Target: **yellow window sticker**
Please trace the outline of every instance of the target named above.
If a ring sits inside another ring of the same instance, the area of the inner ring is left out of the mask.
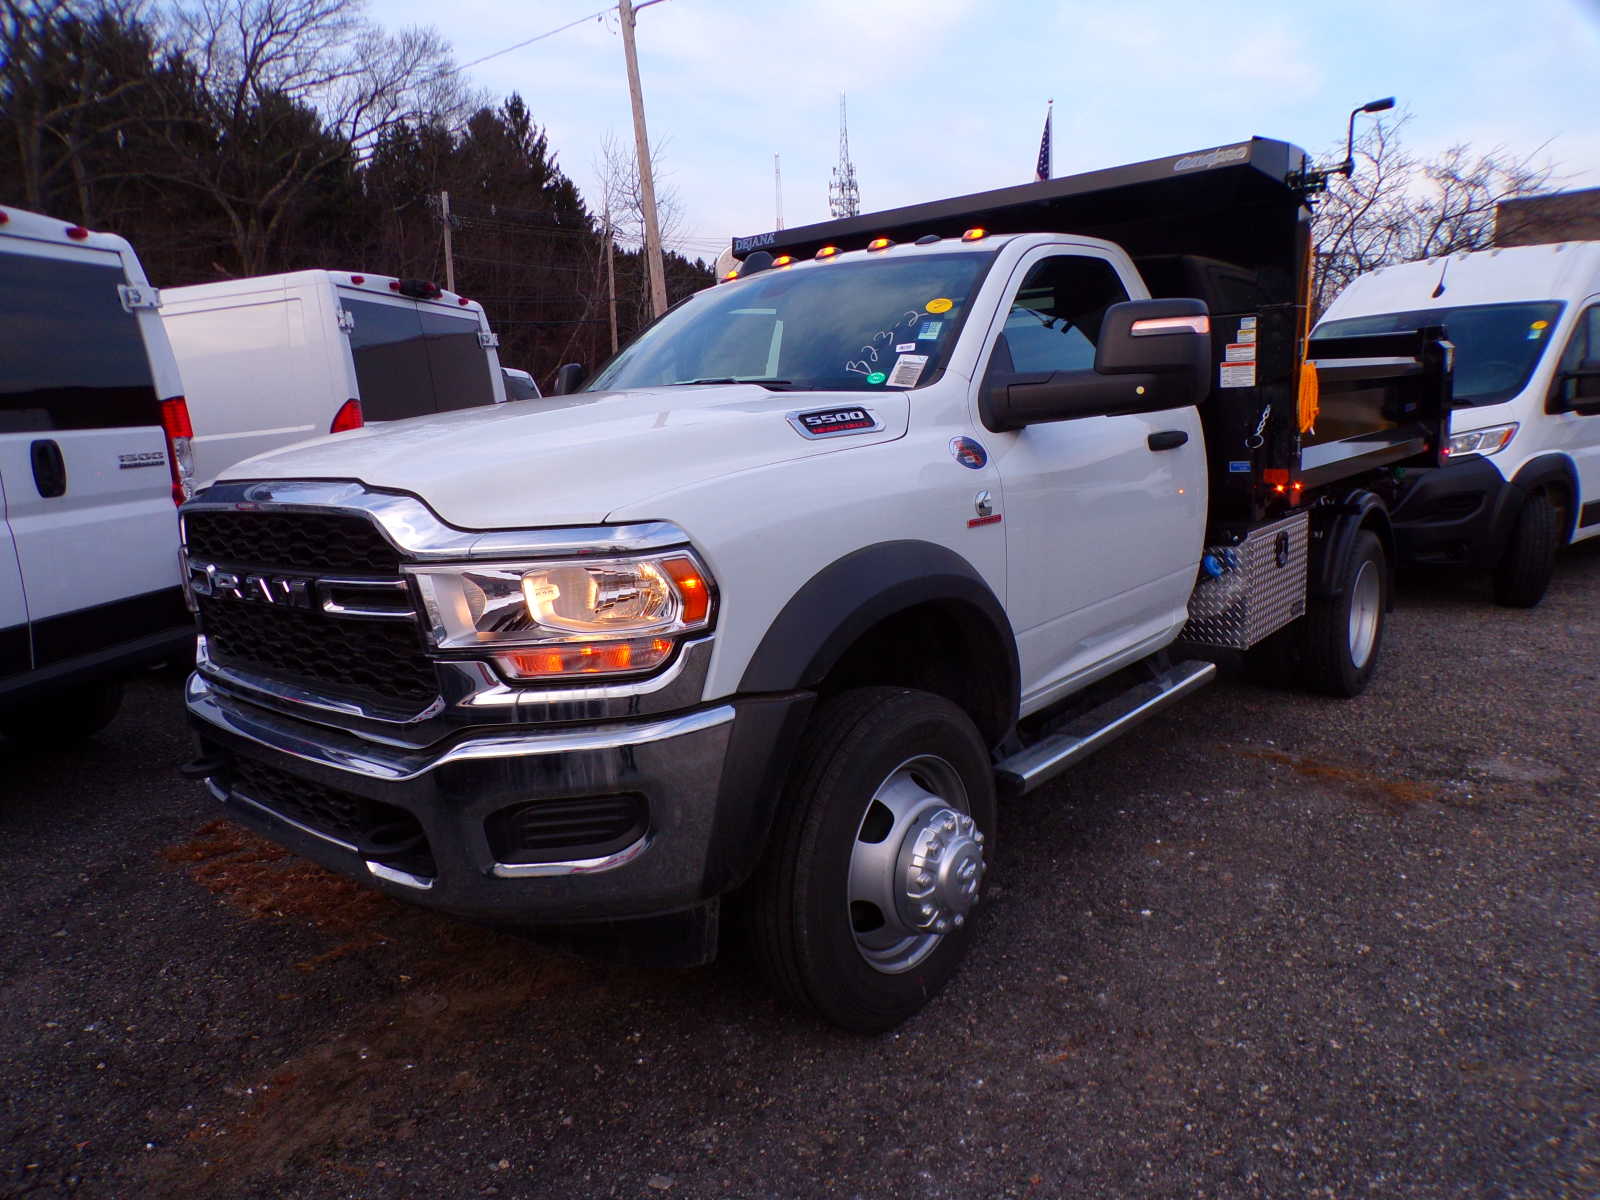
[[[1546,330],[1549,326],[1549,322],[1545,320],[1536,320],[1530,324],[1529,330],[1526,340],[1540,340]]]
[[[929,300],[925,306],[925,310],[930,313],[941,314],[950,311],[953,306],[953,301],[948,298],[941,297]]]

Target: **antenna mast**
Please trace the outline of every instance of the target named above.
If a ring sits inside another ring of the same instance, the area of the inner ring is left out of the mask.
[[[849,155],[846,113],[846,96],[841,92],[840,101],[840,139],[839,162],[833,171],[829,191],[830,212],[833,218],[853,217],[860,213],[859,191],[853,166]]]
[[[775,153],[774,160],[775,193],[776,205],[776,221],[775,228],[780,230],[784,228],[781,179],[780,156]]]

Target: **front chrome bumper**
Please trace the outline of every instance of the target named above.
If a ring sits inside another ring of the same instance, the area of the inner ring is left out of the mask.
[[[383,745],[242,701],[195,674],[189,678],[185,697],[209,785],[234,818],[309,858],[420,904],[471,916],[549,924],[643,916],[681,910],[723,892],[747,875],[764,840],[779,780],[771,777],[810,705],[810,695],[747,698],[649,719],[534,729],[480,731],[425,749]],[[638,839],[600,857],[510,862],[497,860],[488,830],[491,816],[516,805],[619,795],[642,796],[649,817]],[[362,850],[359,839],[341,835],[246,791],[236,780],[253,764],[315,792],[404,811],[420,825],[432,861],[429,874]]]

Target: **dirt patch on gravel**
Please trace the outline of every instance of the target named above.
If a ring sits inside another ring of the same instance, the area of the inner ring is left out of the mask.
[[[1355,767],[1328,763],[1275,750],[1255,749],[1229,749],[1246,757],[1291,767],[1302,776],[1339,785],[1358,798],[1393,812],[1406,811],[1427,803],[1436,803],[1444,798],[1437,786],[1416,780],[1386,778]]]
[[[344,939],[323,953],[295,965],[308,971],[355,951],[371,948],[389,939],[374,927],[381,918],[399,907],[383,894],[337,875],[227,821],[218,819],[201,826],[190,839],[161,851],[166,862],[185,867],[192,880],[253,918],[301,921]]]
[[[342,1013],[338,1029],[295,1054],[264,1079],[239,1084],[196,1108],[180,1141],[143,1164],[151,1195],[207,1197],[313,1166],[344,1184],[373,1173],[373,1144],[407,1141],[420,1119],[439,1119],[416,1106],[423,1095],[429,1108],[461,1110],[492,1102],[493,1084],[461,1064],[496,1060],[492,1045],[514,1045],[519,1014],[559,993],[582,994],[588,1003],[607,990],[607,968],[552,953],[523,938],[412,909],[325,870],[223,820],[202,826],[191,839],[163,850],[164,859],[187,870],[198,884],[254,919],[300,921],[340,939],[329,951],[293,966],[306,971],[340,957],[385,948],[379,973],[397,982],[395,995]]]

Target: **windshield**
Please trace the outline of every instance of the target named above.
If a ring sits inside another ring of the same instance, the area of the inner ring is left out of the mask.
[[[972,296],[993,253],[918,254],[897,259],[889,253],[795,268],[778,268],[699,294],[647,329],[588,385],[591,391],[710,382],[761,382],[779,388],[863,391],[914,387],[931,381],[943,370]]]
[[[495,398],[488,355],[478,338],[478,319],[437,312],[408,304],[388,304],[343,297],[343,307],[355,320],[349,336],[365,420],[384,421],[491,404]]]
[[[1428,309],[1326,321],[1315,329],[1313,339],[1406,331],[1428,325],[1443,325],[1455,347],[1454,400],[1459,405],[1489,405],[1509,400],[1523,389],[1552,336],[1563,305],[1552,300]]]

